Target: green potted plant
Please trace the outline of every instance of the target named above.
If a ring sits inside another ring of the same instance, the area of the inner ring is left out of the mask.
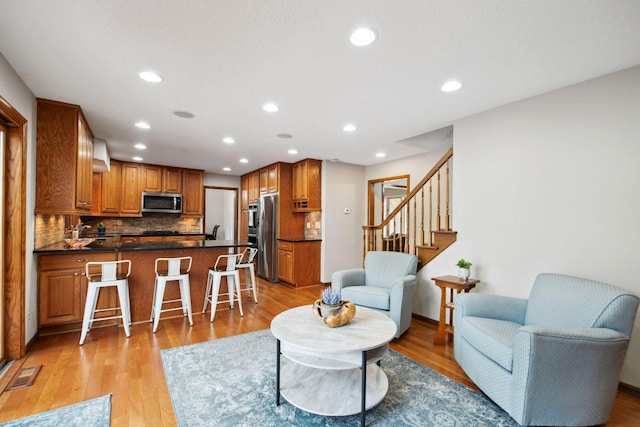
[[[463,258],[462,258],[457,262],[458,270],[458,277],[463,280],[467,280],[469,278],[470,274],[470,268],[472,264],[472,263],[468,261]]]
[[[106,227],[105,227],[104,223],[100,222],[98,222],[96,226],[98,231],[98,235],[102,236],[105,235],[106,231]]]

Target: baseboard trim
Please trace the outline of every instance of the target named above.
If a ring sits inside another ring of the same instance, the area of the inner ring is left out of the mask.
[[[434,320],[424,316],[414,313],[412,313],[412,318],[416,319],[435,326],[437,327],[439,323],[438,321]]]
[[[620,382],[619,385],[618,389],[621,391],[631,395],[635,397],[640,397],[640,388],[635,386]]]

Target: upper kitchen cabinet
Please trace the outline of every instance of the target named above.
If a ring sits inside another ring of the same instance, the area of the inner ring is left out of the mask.
[[[93,165],[93,135],[79,106],[49,100],[37,99],[36,196],[35,214],[53,214],[86,215],[92,210]]]
[[[277,163],[264,168],[259,171],[260,195],[267,194],[278,193],[279,189],[279,173],[280,165],[281,164]]]
[[[95,201],[92,215],[97,216],[109,216],[138,217],[142,215],[141,206],[141,165],[134,163],[121,162],[113,159],[110,162],[110,172],[94,173],[93,192],[93,197]]]
[[[147,192],[176,193],[181,193],[182,189],[182,181],[183,173],[182,169],[177,168],[152,165],[144,165],[142,171],[142,179],[143,187],[142,191]]]
[[[313,159],[306,159],[293,164],[292,169],[292,186],[293,190],[292,199],[294,212],[304,212],[317,211],[321,210],[321,169],[322,161]]]
[[[204,172],[200,170],[183,169],[183,185],[182,189],[183,199],[183,211],[182,216],[203,217],[203,197],[204,193],[203,186],[203,178]]]
[[[248,185],[249,179],[248,175],[243,175],[241,178],[241,210],[246,210],[248,209],[249,201],[249,190]]]
[[[249,204],[255,204],[259,198],[260,194],[260,180],[259,182],[260,171],[254,171],[248,175],[248,188]]]

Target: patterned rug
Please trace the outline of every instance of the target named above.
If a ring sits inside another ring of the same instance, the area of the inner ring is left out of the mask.
[[[161,357],[178,425],[183,427],[206,426],[351,426],[360,424],[360,416],[329,417],[310,414],[295,407],[282,398],[280,407],[275,405],[276,341],[269,330],[255,332],[161,351]],[[393,351],[389,351],[384,357],[381,364],[389,380],[389,391],[381,403],[366,413],[366,426],[475,426],[518,426],[516,422],[484,396],[459,384],[448,378]]]
[[[101,397],[37,414],[4,423],[0,424],[3,427],[58,427],[62,426],[69,427],[84,427],[88,426],[97,427],[109,427],[111,415],[111,395],[107,395]]]

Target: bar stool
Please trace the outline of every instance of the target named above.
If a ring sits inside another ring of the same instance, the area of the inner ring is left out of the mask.
[[[237,267],[239,269],[245,269],[245,279],[247,294],[248,298],[250,295],[251,289],[253,290],[254,298],[256,305],[257,303],[256,280],[255,273],[254,260],[258,251],[257,248],[248,247],[243,251],[242,256]]]
[[[232,254],[230,255],[220,255],[217,259],[215,265],[209,269],[204,303],[202,313],[206,312],[207,303],[211,303],[211,323],[214,320],[217,304],[225,303],[229,303],[231,309],[237,299],[241,317],[243,316],[242,301],[240,295],[241,292],[240,287],[239,272],[237,268],[237,264],[242,254]],[[222,276],[227,278],[227,293],[219,293],[221,280]],[[218,296],[225,296],[229,298],[221,301]],[[222,264],[226,259],[226,267]]]
[[[93,324],[92,322],[121,318],[122,320],[126,337],[130,337],[130,331],[129,326],[131,322],[130,306],[128,284],[128,280],[131,270],[131,260],[120,260],[122,261],[100,262],[88,262],[85,267],[85,271],[88,282],[88,286],[86,299],[80,340],[79,344],[83,345],[87,335]],[[117,288],[120,306],[100,309],[96,309],[100,288],[116,286]],[[120,310],[121,315],[95,318],[95,313],[115,310]],[[124,264],[127,264],[127,273],[122,272]]]
[[[193,326],[191,302],[189,274],[192,263],[192,256],[184,256],[186,257],[166,258],[157,258],[155,261],[155,279],[153,299],[150,322],[153,322],[153,334],[157,331],[161,313],[169,311],[182,310],[184,316],[188,316],[190,325]],[[166,284],[171,281],[177,281],[179,285],[180,298],[164,301],[164,295]],[[162,309],[162,304],[180,302],[182,306]]]

